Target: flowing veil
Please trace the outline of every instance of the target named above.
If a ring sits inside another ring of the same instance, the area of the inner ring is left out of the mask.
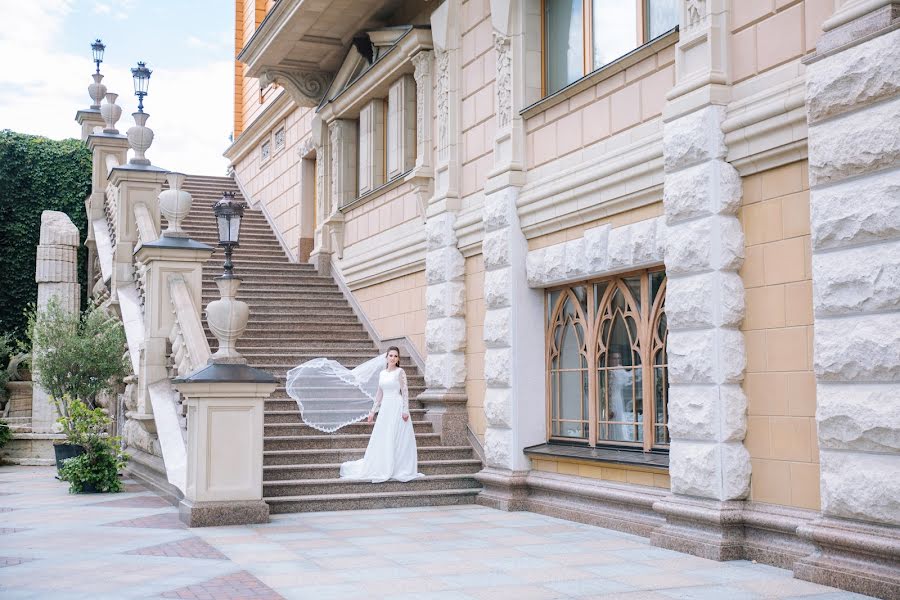
[[[315,429],[328,433],[332,433],[345,426],[366,418],[373,406],[378,387],[380,373],[386,366],[386,354],[380,354],[351,370],[333,360],[325,358],[316,358],[288,371],[286,382],[286,391],[297,402],[303,421]]]

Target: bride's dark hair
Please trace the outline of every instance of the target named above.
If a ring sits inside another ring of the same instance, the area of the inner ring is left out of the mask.
[[[386,368],[389,367],[389,363],[387,360],[387,356],[391,351],[395,351],[397,353],[398,357],[397,363],[397,367],[400,367],[400,352],[399,348],[395,346],[392,346],[387,349],[385,356],[386,358]]]

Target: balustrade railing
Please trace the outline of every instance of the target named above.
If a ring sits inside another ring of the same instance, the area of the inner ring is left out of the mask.
[[[189,286],[181,274],[171,274],[168,278],[169,293],[172,305],[173,324],[169,334],[169,340],[171,348],[169,355],[170,377],[186,376],[205,365],[212,354],[200,317],[200,313],[194,303]],[[186,434],[186,408],[179,394],[179,404],[178,411],[184,436]]]

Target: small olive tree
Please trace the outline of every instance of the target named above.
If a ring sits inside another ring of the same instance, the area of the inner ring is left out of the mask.
[[[28,331],[32,349],[32,367],[37,381],[50,395],[61,417],[68,418],[68,404],[64,398],[79,399],[87,403],[89,408],[94,408],[97,394],[111,389],[129,372],[123,353],[125,341],[124,331],[120,322],[98,307],[91,307],[81,314],[65,310],[54,297],[43,311],[38,312],[33,309],[29,312]]]

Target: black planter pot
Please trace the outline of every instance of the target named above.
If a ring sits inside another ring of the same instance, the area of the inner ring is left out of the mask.
[[[95,485],[89,482],[84,482],[82,485],[82,490],[78,493],[100,493],[100,491],[95,486]]]
[[[85,453],[84,446],[66,443],[64,444],[55,444],[54,447],[57,470],[59,472],[65,460],[71,458],[81,455]]]

